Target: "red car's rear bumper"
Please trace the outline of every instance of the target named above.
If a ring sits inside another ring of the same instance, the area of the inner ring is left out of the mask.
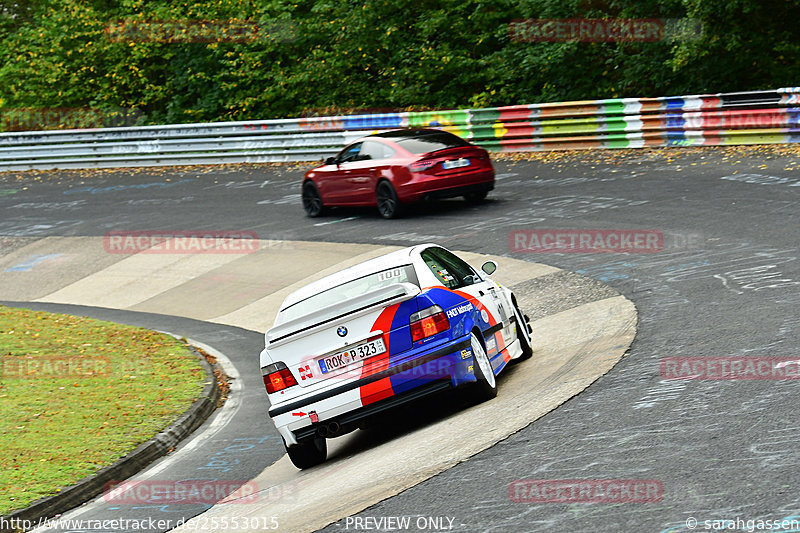
[[[395,184],[399,201],[406,203],[413,203],[424,199],[452,197],[493,190],[495,179],[493,169],[483,167],[472,171],[449,175],[434,175],[423,173],[412,173],[412,179],[404,183]]]

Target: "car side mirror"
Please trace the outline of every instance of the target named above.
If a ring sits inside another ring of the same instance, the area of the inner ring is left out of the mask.
[[[337,164],[336,162],[336,158],[332,156],[325,159],[325,164],[328,165],[333,165]]]
[[[487,261],[481,266],[481,270],[486,274],[490,276],[497,270],[497,264],[493,261]]]

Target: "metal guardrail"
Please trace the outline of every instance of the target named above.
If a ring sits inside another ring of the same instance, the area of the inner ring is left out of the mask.
[[[800,142],[800,106],[800,90],[800,86],[776,90],[658,98],[631,98],[521,105],[495,108],[357,115],[197,124],[0,133],[0,171],[159,166],[320,160],[335,153],[352,140],[375,131],[413,127],[432,127],[450,131],[492,151],[530,151],[599,148],[603,149],[649,147],[783,143]]]

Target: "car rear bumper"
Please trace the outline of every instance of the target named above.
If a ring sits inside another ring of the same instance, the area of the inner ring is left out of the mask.
[[[316,436],[331,437],[344,434],[357,429],[361,423],[368,419],[380,416],[384,412],[402,405],[453,387],[450,378],[432,381],[404,393],[398,394],[369,405],[355,409],[344,414],[330,418],[319,423],[309,425],[293,431],[295,439],[300,440]]]
[[[435,190],[425,193],[422,197],[423,200],[429,200],[450,198],[472,194],[488,192],[494,189],[494,181],[487,183],[481,183],[477,184],[444,189]]]
[[[483,168],[467,173],[448,175],[430,175],[422,174],[415,176],[412,180],[397,187],[398,198],[405,203],[410,203],[426,199],[455,197],[478,192],[487,192],[493,189],[495,182],[494,171],[490,168]]]
[[[270,409],[269,414],[288,446],[294,444],[299,440],[315,435],[331,437],[346,433],[356,428],[361,421],[396,406],[444,389],[475,381],[472,365],[472,354],[468,335],[442,345],[418,350],[415,354],[376,374],[352,381],[277,405]],[[312,413],[316,414],[317,422],[311,423]]]

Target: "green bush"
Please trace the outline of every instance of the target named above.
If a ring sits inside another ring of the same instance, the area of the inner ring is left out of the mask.
[[[221,0],[205,3],[129,0],[38,0],[5,3],[0,14],[0,112],[19,114],[20,110],[49,108],[101,110],[143,123],[174,123],[275,118],[358,110],[438,109],[601,98],[673,95],[763,89],[797,85],[800,62],[800,0],[679,0],[628,2],[613,0],[394,0],[367,0],[361,3],[312,0],[291,3],[274,0]],[[509,38],[509,22],[529,18],[647,18],[692,19],[702,24],[703,34],[654,42],[520,42]],[[166,22],[176,36],[171,42],[122,39],[114,28]],[[218,29],[230,24],[245,28],[243,36],[216,42],[189,42],[188,34],[199,29],[198,20]],[[261,31],[248,33],[256,24]]]

